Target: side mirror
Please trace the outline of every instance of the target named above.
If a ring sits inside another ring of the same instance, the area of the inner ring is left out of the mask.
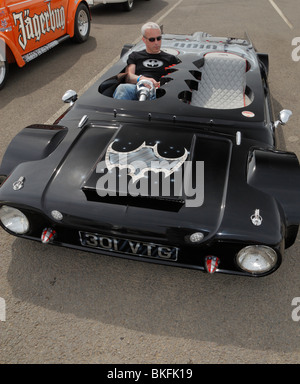
[[[285,125],[288,121],[291,115],[292,115],[292,111],[284,109],[285,110],[280,111],[278,119],[274,124],[276,129],[279,125]]]
[[[73,90],[69,90],[67,91],[66,91],[62,98],[62,101],[65,103],[70,103],[72,106],[78,98],[78,97],[77,93]]]

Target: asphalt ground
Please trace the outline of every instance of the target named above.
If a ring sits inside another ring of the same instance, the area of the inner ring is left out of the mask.
[[[256,279],[217,274],[209,275],[196,271],[137,262],[44,245],[12,237],[0,229],[0,305],[5,303],[5,321],[0,321],[0,363],[111,363],[162,363],[194,364],[202,363],[300,363],[300,321],[295,321],[296,306],[291,304],[295,298],[300,297],[299,235],[294,246],[286,251],[282,266],[273,274],[264,278]],[[218,0],[137,0],[133,12],[125,13],[115,6],[98,6],[92,9],[92,25],[90,38],[84,45],[74,45],[71,41],[55,48],[21,69],[13,65],[6,86],[0,93],[0,160],[11,139],[25,126],[35,123],[53,122],[64,108],[61,98],[65,90],[74,89],[80,94],[100,76],[119,56],[123,44],[136,42],[140,36],[140,27],[147,21],[152,20],[164,25],[164,32],[188,34],[203,30],[215,36],[232,36],[243,37],[246,30],[257,50],[269,54],[270,64],[269,81],[276,113],[283,108],[291,109],[294,115],[281,132],[282,145],[300,157],[299,110],[299,84],[300,62],[291,40],[300,35],[299,0]]]

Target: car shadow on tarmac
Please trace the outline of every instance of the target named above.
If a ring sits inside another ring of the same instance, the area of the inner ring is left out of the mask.
[[[295,245],[286,251],[283,263],[275,273],[263,278],[254,278],[217,274],[211,275],[195,270],[171,267],[107,256],[52,246],[46,246],[40,243],[21,239],[14,240],[12,246],[12,257],[7,276],[14,298],[60,313],[75,315],[79,318],[93,319],[106,324],[123,327],[141,332],[163,336],[182,337],[187,339],[213,342],[219,345],[233,345],[244,348],[264,351],[293,352],[299,349],[299,341],[296,335],[298,328],[291,316],[292,311],[291,300],[299,293],[297,281],[299,281],[300,265],[297,261],[300,245],[299,236]]]

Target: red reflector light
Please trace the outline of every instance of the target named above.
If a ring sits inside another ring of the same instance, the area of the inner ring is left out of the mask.
[[[50,228],[45,228],[42,233],[41,238],[42,243],[47,244],[45,243],[49,243],[53,241],[56,234],[56,231]]]
[[[217,269],[220,263],[220,259],[218,257],[214,256],[206,256],[205,261],[205,266],[206,270],[208,273],[212,273],[216,272]]]

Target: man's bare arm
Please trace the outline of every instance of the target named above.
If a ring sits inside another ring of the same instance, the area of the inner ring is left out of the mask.
[[[155,79],[147,77],[144,76],[139,76],[135,74],[136,69],[136,65],[134,64],[129,64],[127,68],[127,75],[126,79],[127,83],[135,84],[137,83],[137,79],[140,77],[140,80],[143,79],[151,81],[156,88],[159,87],[160,83],[155,80]]]

